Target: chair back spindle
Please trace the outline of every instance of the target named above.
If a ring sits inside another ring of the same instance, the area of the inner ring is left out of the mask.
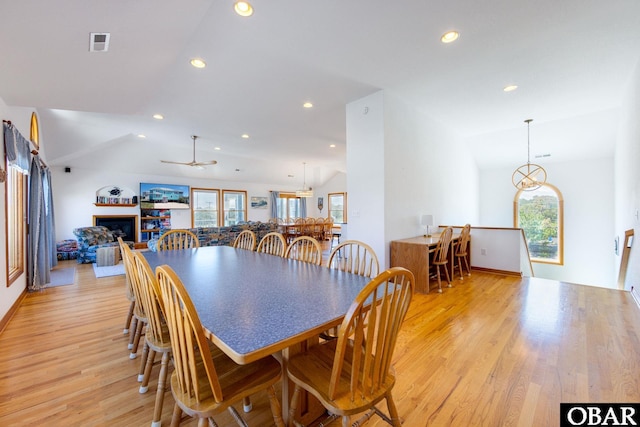
[[[168,334],[166,334],[166,324],[162,310],[162,303],[156,277],[143,255],[132,251],[133,258],[133,262],[136,274],[135,284],[138,290],[137,294],[142,298],[142,304],[147,315],[148,324],[146,334],[149,340],[156,343],[169,345],[170,343]]]
[[[320,243],[312,237],[306,236],[301,236],[294,239],[287,249],[285,256],[286,258],[293,259],[318,265],[321,265],[322,261],[322,249]]]
[[[200,245],[197,236],[192,232],[188,230],[170,230],[163,234],[157,242],[156,247],[158,251],[169,250],[177,250],[194,248],[198,248]]]
[[[258,245],[257,252],[265,253],[278,256],[283,257],[286,251],[287,246],[285,238],[281,233],[275,232],[270,232],[264,236]]]
[[[233,247],[235,248],[253,251],[256,247],[256,235],[253,231],[249,230],[244,230],[239,233],[234,242]]]
[[[165,265],[157,267],[156,271],[158,283],[161,291],[164,309],[173,349],[174,366],[181,394],[185,395],[199,404],[213,393],[216,402],[222,402],[223,396],[215,368],[213,364],[208,344],[198,316],[194,306],[180,279],[170,267]],[[205,377],[209,381],[201,381]]]
[[[449,262],[448,257],[453,234],[453,229],[450,227],[446,227],[441,233],[440,237],[436,245],[436,247],[433,253],[433,259],[432,264],[435,269],[438,283],[438,292],[442,292],[440,269],[444,268],[445,275],[447,279],[448,285],[451,288],[451,283],[448,265]]]
[[[463,280],[463,276],[462,263],[464,262],[466,266],[467,272],[470,277],[471,273],[470,268],[467,258],[468,252],[468,243],[470,239],[470,224],[467,224],[462,228],[461,233],[455,246],[455,255],[460,272],[460,280]]]
[[[329,387],[329,397],[335,398],[344,367],[350,363],[350,392],[352,401],[362,395],[369,397],[379,394],[381,389],[389,388],[391,362],[399,331],[410,304],[414,286],[414,275],[409,271],[400,267],[394,267],[377,276],[361,291],[351,306],[340,327],[337,345]]]
[[[332,250],[327,265],[328,267],[371,278],[376,277],[379,273],[379,261],[373,249],[368,245],[362,242],[355,240],[348,240],[341,243]]]

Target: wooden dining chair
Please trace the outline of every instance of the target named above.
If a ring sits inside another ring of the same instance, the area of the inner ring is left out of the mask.
[[[327,263],[327,267],[371,278],[376,277],[379,273],[379,261],[373,249],[368,245],[362,242],[355,240],[347,240],[334,248],[331,252]],[[320,337],[325,340],[338,338],[338,327],[335,327],[321,333]]]
[[[155,362],[155,358],[158,353],[162,354],[157,386],[153,418],[151,427],[160,427],[163,404],[168,373],[168,367],[172,351],[169,331],[161,307],[160,290],[155,276],[144,256],[140,253],[133,252],[133,262],[136,273],[133,281],[134,287],[147,315],[147,325],[145,333],[145,345],[148,349],[147,359],[141,361],[141,366],[144,366],[142,382],[139,389],[140,393],[147,393],[152,369]]]
[[[462,229],[459,237],[457,241],[454,245],[455,249],[454,253],[456,262],[459,268],[460,274],[460,280],[463,280],[463,275],[462,264],[463,260],[466,266],[467,274],[470,277],[471,272],[468,260],[468,243],[470,239],[470,224],[466,224]]]
[[[281,233],[277,232],[270,232],[263,237],[258,245],[257,252],[270,254],[282,257],[284,256],[287,246],[286,241],[284,237]]]
[[[148,320],[148,316],[143,306],[135,284],[137,273],[134,261],[133,252],[128,245],[124,244],[121,248],[123,261],[125,268],[125,275],[129,277],[129,281],[135,302],[133,316],[137,319],[137,324],[130,350],[129,358],[133,359],[137,358],[137,352],[140,341],[145,332]],[[142,358],[137,379],[139,382],[143,381],[145,364],[148,356],[148,346],[143,345]]]
[[[320,243],[310,236],[299,236],[293,240],[286,250],[285,257],[318,265],[322,265],[322,249]]]
[[[293,225],[289,225],[286,229],[287,230],[285,236],[286,240],[290,243],[296,238],[302,235],[303,230],[304,226],[304,222],[305,222],[303,218],[294,218],[293,221]]]
[[[350,426],[350,416],[367,411],[353,426],[360,425],[375,413],[395,427],[399,427],[401,422],[391,394],[395,381],[395,373],[391,364],[399,330],[407,312],[413,294],[414,276],[410,271],[401,267],[394,267],[375,277],[358,295],[349,309],[339,329],[338,339],[309,347],[305,352],[291,356],[287,365],[288,378],[295,383],[289,414],[290,426],[297,408],[300,390],[304,389],[317,398],[329,412],[342,417],[342,426]],[[388,416],[374,406],[386,398]]]
[[[314,237],[315,219],[316,218],[308,217],[304,219],[304,224],[302,230],[302,235],[312,237]]]
[[[243,401],[244,398],[263,390],[267,391],[275,424],[279,427],[285,427],[281,415],[281,407],[275,393],[274,384],[280,380],[282,373],[280,364],[273,357],[268,356],[250,364],[238,365],[206,339],[204,330],[192,301],[179,277],[168,265],[156,267],[156,274],[162,296],[163,306],[173,350],[173,360],[175,369],[171,377],[171,389],[175,402],[171,426],[175,427],[180,424],[183,413],[191,417],[198,417],[198,426],[216,425],[212,417],[228,409],[239,425],[246,425],[239,414],[232,405]]]
[[[233,246],[235,248],[243,249],[253,251],[256,247],[256,236],[254,232],[250,230],[244,230],[240,232],[234,241]]]
[[[334,247],[329,256],[327,267],[337,269],[362,276],[371,277],[376,277],[379,273],[379,262],[374,250],[368,245],[362,242],[355,240],[347,240]]]
[[[323,231],[324,229],[324,225],[325,219],[322,217],[320,217],[315,219],[313,232],[313,236],[316,240],[321,241],[324,239]]]
[[[449,260],[448,256],[453,233],[453,229],[450,227],[446,227],[441,233],[438,242],[433,250],[430,251],[430,255],[432,255],[433,259],[430,264],[435,272],[433,273],[430,272],[430,276],[434,276],[437,277],[438,287],[438,292],[442,293],[441,280],[441,275],[440,271],[443,267],[448,283],[448,287],[452,287],[448,268]]]
[[[170,230],[163,234],[159,239],[156,245],[158,251],[169,250],[175,250],[197,248],[200,246],[197,236],[192,232],[188,230]]]
[[[330,217],[326,218],[325,219],[323,225],[323,240],[327,240],[330,241],[332,240],[333,224],[333,219]]]
[[[137,326],[137,319],[134,315],[135,305],[135,296],[131,285],[129,273],[125,259],[123,263],[125,266],[125,295],[130,304],[128,310],[124,327],[123,334],[129,334],[130,338],[128,344],[128,349],[133,349],[133,343]],[[125,244],[121,237],[117,238],[122,257],[124,257],[124,251],[123,247]]]

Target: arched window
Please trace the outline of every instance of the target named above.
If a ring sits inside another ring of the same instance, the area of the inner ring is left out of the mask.
[[[553,185],[546,183],[536,190],[530,191],[519,190],[516,194],[514,200],[514,226],[524,230],[532,262],[552,263],[562,265],[563,261],[563,200],[561,192]]]
[[[30,139],[35,146],[36,150],[39,150],[39,128],[37,116],[35,112],[33,112],[31,117],[30,126]]]

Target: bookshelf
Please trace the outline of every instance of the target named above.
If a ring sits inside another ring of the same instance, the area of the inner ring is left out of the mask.
[[[112,185],[103,187],[96,191],[96,197],[94,205],[100,207],[132,207],[137,206],[137,197],[133,190],[127,188]]]
[[[169,229],[171,229],[171,209],[145,209],[141,208],[140,221],[140,227],[141,241],[145,242],[159,236],[162,231]]]

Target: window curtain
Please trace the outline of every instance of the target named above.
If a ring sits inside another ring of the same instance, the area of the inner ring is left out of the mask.
[[[53,204],[53,196],[51,175],[51,171],[47,166],[44,171],[44,178],[43,176],[45,198],[46,216],[47,241],[49,260],[49,267],[50,269],[54,267],[58,264],[55,231],[55,218]]]
[[[303,197],[301,197],[299,198],[300,202],[300,214],[302,218],[306,218],[307,216],[307,198]]]
[[[55,225],[50,170],[46,167],[37,154],[31,155],[29,140],[23,137],[13,125],[5,122],[4,127],[5,142],[7,157],[10,165],[29,175],[27,217],[29,227],[27,257],[27,286],[30,291],[43,289],[50,280],[50,271],[57,263],[55,243]]]
[[[46,173],[37,155],[32,158],[29,178],[28,211],[29,225],[28,246],[28,270],[30,279],[29,284],[29,290],[38,290],[44,288],[50,280],[50,271],[52,264],[50,250],[50,231],[48,228],[47,211],[48,197],[45,196],[45,186],[48,187]]]
[[[3,124],[6,155],[10,166],[16,168],[24,175],[28,174],[31,154],[30,151],[30,144],[28,140],[24,138],[12,124],[5,122]]]
[[[270,206],[270,217],[273,218],[278,218],[277,205],[278,199],[280,195],[280,192],[275,191],[271,191],[270,197],[271,201]]]

